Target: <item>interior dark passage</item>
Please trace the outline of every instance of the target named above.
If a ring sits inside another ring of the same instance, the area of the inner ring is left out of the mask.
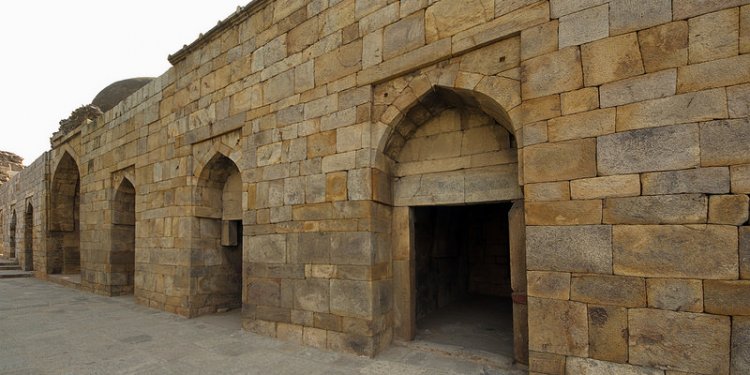
[[[482,205],[422,207],[414,208],[416,283],[416,305],[417,339],[511,356],[513,352],[513,331],[508,224],[508,213],[512,203]]]
[[[16,258],[16,233],[17,219],[15,209],[12,214],[10,223],[9,232],[9,243],[10,249],[9,254],[9,258]]]
[[[26,271],[33,271],[33,218],[34,212],[33,207],[30,202],[25,213],[24,228],[24,252],[25,254],[23,268]]]

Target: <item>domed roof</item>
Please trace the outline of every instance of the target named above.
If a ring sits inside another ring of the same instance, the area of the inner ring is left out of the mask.
[[[149,77],[138,77],[115,82],[106,87],[98,93],[91,103],[99,108],[103,112],[110,110],[120,102],[155,78]]]

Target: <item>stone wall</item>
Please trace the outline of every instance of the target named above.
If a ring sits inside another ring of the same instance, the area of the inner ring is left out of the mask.
[[[211,267],[224,263],[216,246],[222,235],[217,215],[224,201],[203,198],[207,181],[228,183],[212,173],[216,159],[226,158],[238,168],[242,184],[243,324],[250,331],[319,347],[371,355],[388,346],[394,337],[408,339],[411,290],[410,206],[525,201],[527,267],[517,258],[513,280],[527,279],[530,373],[738,374],[750,371],[748,352],[750,274],[748,217],[750,121],[750,26],[748,1],[656,0],[537,1],[449,0],[255,0],[169,59],[175,66],[94,121],[55,137],[40,167],[0,188],[5,227],[22,191],[43,203],[62,159],[73,159],[80,176],[80,234],[81,288],[105,294],[115,293],[112,266],[121,245],[112,241],[116,191],[125,177],[135,186],[135,298],[141,304],[191,317],[224,308],[223,301],[209,297],[224,292]],[[482,131],[464,128],[431,144],[420,128],[451,112],[482,115]],[[35,269],[46,269],[47,245],[34,252]],[[526,282],[515,282],[513,293],[525,293]]]
[[[45,246],[46,225],[45,221],[46,199],[46,188],[45,184],[46,172],[46,152],[28,166],[18,168],[18,172],[5,184],[0,185],[0,228],[0,251],[3,257],[15,256],[24,270],[35,271],[35,276],[43,276],[44,272],[40,271],[44,252],[40,250]],[[10,230],[15,221],[15,231]]]

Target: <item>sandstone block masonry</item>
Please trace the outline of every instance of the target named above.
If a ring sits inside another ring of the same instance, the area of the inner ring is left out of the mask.
[[[516,355],[535,374],[621,373],[626,374],[750,374],[747,297],[750,289],[749,185],[750,177],[750,1],[658,0],[465,0],[255,0],[170,57],[173,67],[96,119],[86,119],[72,131],[54,134],[50,151],[0,189],[3,249],[25,249],[38,278],[80,273],[82,289],[110,295],[133,292],[138,303],[189,317],[241,306],[245,330],[334,350],[373,355],[396,339],[411,340],[414,333],[414,207],[512,202],[522,222],[511,226],[513,295],[528,295],[528,306],[517,304]]]

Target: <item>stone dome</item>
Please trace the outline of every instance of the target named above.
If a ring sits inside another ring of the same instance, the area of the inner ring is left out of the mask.
[[[106,87],[97,94],[91,103],[99,108],[103,112],[110,110],[120,102],[155,78],[149,77],[138,77],[115,82]]]

